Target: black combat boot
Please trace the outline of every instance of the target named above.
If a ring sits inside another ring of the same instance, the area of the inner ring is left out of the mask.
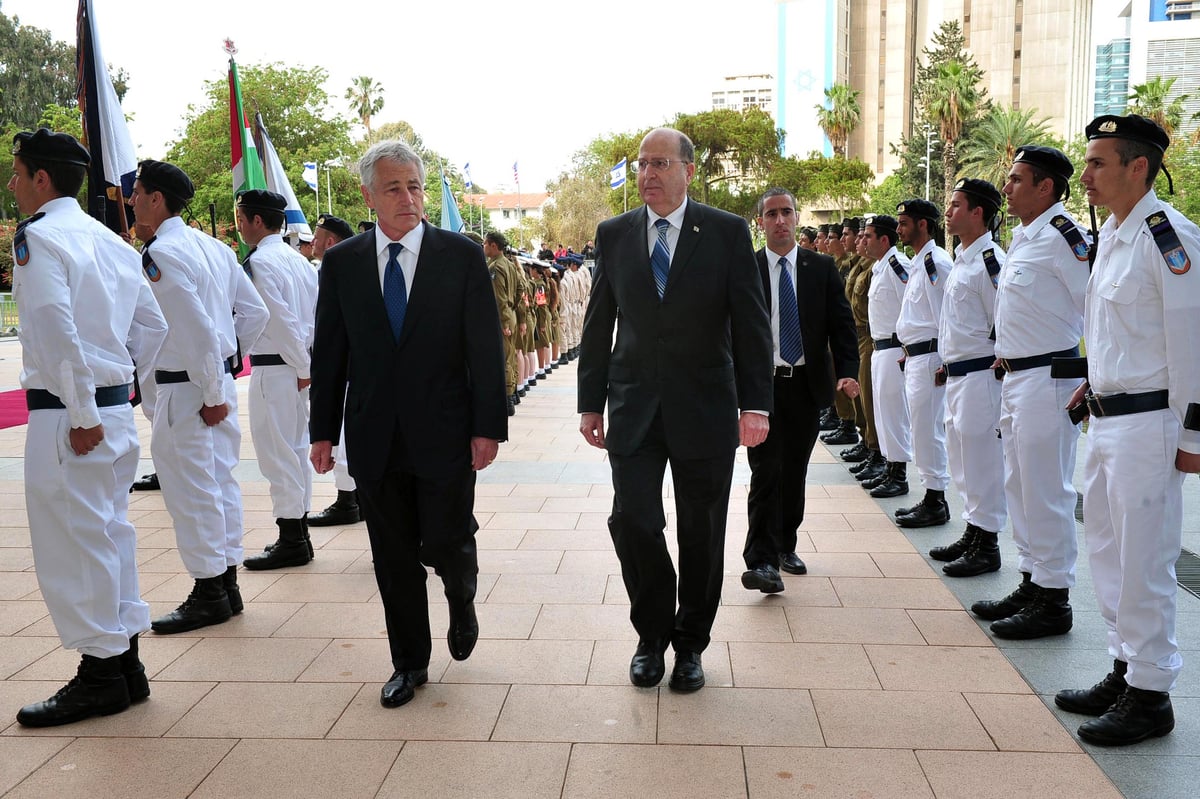
[[[145,668],[139,657],[138,635],[132,635],[129,641],[129,649],[119,657],[120,667],[125,680],[130,700],[133,704],[147,699],[150,695],[149,682],[145,672]]]
[[[1174,716],[1169,694],[1165,692],[1147,690],[1128,686],[1111,707],[1100,717],[1086,722],[1079,727],[1078,732],[1081,739],[1092,744],[1102,746],[1122,746],[1137,743],[1150,738],[1165,736],[1174,729]]]
[[[822,442],[828,445],[839,445],[854,444],[859,441],[859,437],[858,432],[853,420],[841,420],[838,428],[821,436]]]
[[[819,429],[822,433],[836,430],[840,425],[840,420],[833,406],[823,409],[819,417]]]
[[[99,715],[111,715],[127,709],[131,703],[125,677],[122,673],[121,656],[102,658],[83,655],[75,677],[49,699],[24,707],[17,713],[17,720],[22,725],[30,727],[48,727],[72,723]]]
[[[232,616],[228,595],[224,588],[224,574],[209,578],[196,579],[193,590],[187,599],[176,609],[170,613],[151,622],[151,629],[158,634],[170,634],[188,631],[225,622]]]
[[[976,531],[976,535],[966,550],[960,557],[945,565],[942,570],[947,575],[953,577],[970,577],[999,570],[1001,566],[1001,559],[998,543],[998,533],[987,531],[969,524]]]
[[[1030,582],[1037,591],[1031,603],[1017,613],[996,621],[989,627],[993,634],[1000,638],[1024,640],[1064,634],[1071,629],[1073,621],[1072,609],[1069,603],[1069,588],[1045,588]]]
[[[874,486],[869,492],[872,497],[879,498],[888,498],[907,494],[909,490],[907,479],[907,464],[903,462],[889,462],[885,481]]]
[[[234,615],[240,614],[244,609],[244,604],[237,581],[237,566],[229,566],[226,571],[222,576],[222,582],[229,600],[231,612]]]
[[[865,440],[861,440],[852,447],[839,452],[839,457],[844,461],[850,463],[858,463],[868,458],[870,454],[870,450],[866,446]]]
[[[935,547],[929,550],[929,555],[932,559],[944,562],[952,562],[962,556],[969,548],[976,535],[980,530],[975,525],[968,523],[964,532],[958,540],[946,546]],[[897,512],[898,516],[904,514]],[[912,512],[911,508],[906,512]]]
[[[974,603],[971,607],[971,612],[978,617],[990,621],[995,621],[1016,614],[1032,601],[1036,593],[1036,586],[1032,585],[1030,573],[1022,572],[1022,582],[1013,592],[999,600],[982,600]]]
[[[950,516],[949,508],[944,496],[944,491],[940,490],[927,489],[924,499],[907,514],[897,516],[897,523],[900,527],[909,528],[920,528],[943,525],[949,522]]]
[[[1098,683],[1087,689],[1064,689],[1055,695],[1055,705],[1068,712],[1097,717],[1102,716],[1116,701],[1128,686],[1126,680],[1128,664],[1124,661],[1114,659],[1113,670]]]
[[[854,465],[850,466],[848,471],[860,481],[876,476],[886,467],[886,460],[878,450],[874,450],[869,453],[867,458]]]
[[[309,549],[309,543],[305,540],[304,519],[284,519],[275,519],[279,530],[279,538],[263,554],[244,559],[244,567],[251,570],[265,570],[304,565],[313,559]]]
[[[308,517],[308,525],[313,526],[329,526],[353,524],[361,521],[361,515],[355,491],[345,491],[339,490],[336,501],[324,510]]]

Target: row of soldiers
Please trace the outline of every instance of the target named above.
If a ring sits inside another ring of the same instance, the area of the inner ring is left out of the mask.
[[[591,286],[591,271],[581,268],[582,259],[566,257],[558,260],[558,267],[548,262],[531,259],[514,253],[503,233],[492,231],[481,237],[473,233],[465,234],[483,246],[500,316],[506,362],[506,383],[508,413],[511,417],[520,401],[539,380],[545,380],[553,370],[577,357],[584,313]]]

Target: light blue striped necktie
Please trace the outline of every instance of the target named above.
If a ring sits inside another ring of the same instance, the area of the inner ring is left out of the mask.
[[[651,258],[651,264],[658,295],[661,301],[664,294],[670,266],[670,256],[667,237],[670,224],[667,220],[659,218],[654,224],[657,229],[657,237]]]
[[[778,303],[779,313],[779,350],[782,360],[791,365],[795,365],[803,355],[803,348],[796,292],[794,283],[788,271],[788,259],[780,258],[778,262],[780,270]]]

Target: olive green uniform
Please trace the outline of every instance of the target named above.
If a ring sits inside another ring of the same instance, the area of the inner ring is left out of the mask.
[[[519,334],[516,309],[513,299],[515,278],[510,262],[501,254],[487,260],[500,318],[501,330],[509,333],[503,337],[506,369],[506,383],[507,393],[511,395],[516,391],[517,371],[515,337]]]
[[[862,428],[864,441],[869,450],[878,451],[879,445],[873,411],[873,397],[870,372],[871,356],[874,350],[868,322],[868,292],[872,278],[873,262],[867,258],[862,258],[862,266],[855,276],[853,283],[849,288],[849,299],[856,327],[860,360],[860,369],[858,379],[860,391],[858,402],[861,406],[864,417]]]

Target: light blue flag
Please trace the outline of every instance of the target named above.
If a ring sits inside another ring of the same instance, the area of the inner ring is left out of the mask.
[[[464,223],[455,201],[451,187],[444,173],[441,174],[442,189],[442,206],[440,228],[457,232],[462,232],[464,228]]]
[[[627,158],[622,158],[610,171],[610,189],[621,188],[626,182]]]

